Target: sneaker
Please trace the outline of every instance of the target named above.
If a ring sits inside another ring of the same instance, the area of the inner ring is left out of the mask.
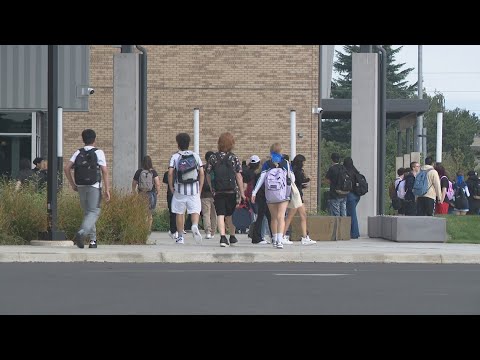
[[[79,248],[84,248],[84,240],[85,236],[79,232],[77,232],[74,237],[74,242],[77,246]]]
[[[207,233],[206,235],[206,239],[212,239],[213,237],[211,233]]]
[[[183,234],[187,234],[187,231],[185,230],[183,230]]]
[[[278,249],[283,249],[283,245],[282,241],[277,241],[275,247]]]
[[[257,243],[252,243],[254,244],[261,245],[265,245],[270,244],[265,240],[263,240]]]
[[[89,248],[97,248],[97,246],[96,241],[91,241],[89,245]]]
[[[184,240],[183,236],[181,236],[176,239],[176,244],[184,244]]]
[[[223,247],[228,247],[230,245],[228,239],[224,235],[220,237],[220,246]]]
[[[194,240],[198,243],[201,243],[202,241],[202,236],[198,228],[198,225],[192,225],[192,227],[191,228]]]
[[[268,244],[272,243],[271,238],[269,235],[265,235],[263,239],[264,240],[268,243],[270,243]]]
[[[169,231],[168,233],[171,238],[175,240],[178,238],[178,232],[173,233]]]
[[[229,238],[229,243],[232,245],[237,243],[238,241],[238,240],[235,236],[231,235]]]
[[[289,240],[289,236],[284,236],[281,242],[284,244],[293,244],[293,242]]]
[[[306,237],[302,237],[301,240],[301,244],[304,245],[309,245],[316,244],[316,241],[310,239],[308,235]]]

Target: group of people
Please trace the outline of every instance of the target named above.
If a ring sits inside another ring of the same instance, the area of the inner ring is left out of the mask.
[[[393,209],[397,211],[399,215],[416,216],[432,216],[435,214],[480,215],[480,181],[477,174],[474,170],[468,171],[466,180],[463,171],[457,172],[455,181],[451,181],[445,169],[441,163],[435,164],[432,157],[427,157],[422,168],[418,162],[412,162],[409,168],[401,168],[397,170],[397,178],[390,188],[390,194]]]
[[[34,184],[38,192],[45,189],[47,181],[47,177],[48,161],[40,157],[36,157],[33,162],[35,166],[31,169],[30,161],[24,157],[20,161],[18,174],[15,179],[15,184],[16,190],[20,190],[23,185]]]

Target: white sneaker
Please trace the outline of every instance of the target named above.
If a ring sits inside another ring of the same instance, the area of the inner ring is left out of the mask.
[[[206,239],[211,239],[214,237],[209,233],[206,234]]]
[[[283,245],[282,241],[277,241],[276,244],[275,248],[276,247],[278,249],[283,249]]]
[[[263,241],[264,239],[267,243],[271,244],[269,243],[272,243],[271,238],[269,235],[265,235],[263,238]]]
[[[187,234],[187,231],[185,230],[183,230],[183,234]]]
[[[263,245],[270,244],[265,240],[263,240],[257,243],[255,243],[253,244],[259,245]]]
[[[302,245],[311,245],[316,244],[316,241],[310,239],[308,235],[306,237],[302,237],[301,242]]]
[[[184,244],[184,239],[182,235],[180,238],[179,236],[176,240],[176,244]]]
[[[201,243],[202,241],[202,236],[198,228],[198,225],[192,225],[192,227],[191,228],[194,240],[198,243]]]
[[[289,240],[289,236],[284,236],[281,242],[284,244],[293,244],[293,242]]]
[[[168,233],[171,238],[175,240],[176,239],[178,238],[178,232],[172,233],[169,231]]]

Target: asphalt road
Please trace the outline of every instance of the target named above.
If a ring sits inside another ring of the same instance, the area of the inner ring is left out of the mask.
[[[388,264],[340,264],[318,263],[282,264],[145,264],[99,263],[0,263],[0,314],[228,314],[449,314],[480,314],[480,265]]]

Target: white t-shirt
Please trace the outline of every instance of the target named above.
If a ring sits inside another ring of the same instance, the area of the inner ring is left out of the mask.
[[[97,156],[97,162],[99,166],[106,166],[106,159],[103,150],[101,150],[97,149],[95,152]],[[72,156],[69,160],[74,163],[76,158],[80,152],[78,149]],[[100,187],[100,183],[98,182],[92,185],[76,185],[79,186],[92,186],[98,188]],[[90,146],[83,146],[86,151],[90,150],[95,147],[93,146],[88,145]]]
[[[174,180],[174,188],[177,193],[184,195],[195,195],[200,192],[199,185],[199,181],[192,183],[188,184],[178,183],[176,177]],[[203,166],[201,159],[199,155],[189,150],[184,151],[180,151],[172,155],[170,160],[169,167],[175,169],[177,168],[177,164],[182,155],[189,155],[193,154],[195,159],[197,163],[197,172],[201,166]]]

